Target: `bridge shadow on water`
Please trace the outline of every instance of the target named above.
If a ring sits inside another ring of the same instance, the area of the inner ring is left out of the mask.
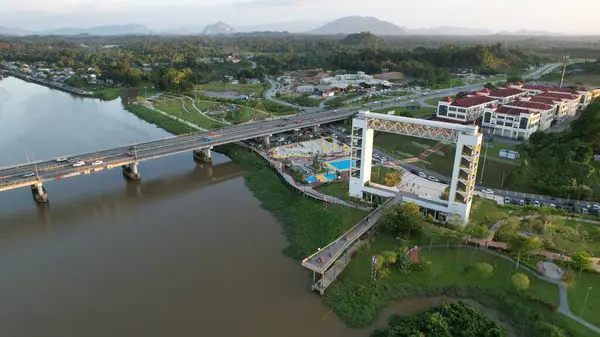
[[[233,162],[229,161],[221,164],[201,163],[195,164],[192,170],[184,173],[175,174],[171,173],[144,181],[144,175],[140,181],[129,181],[122,177],[124,185],[117,185],[105,190],[73,200],[69,200],[52,203],[52,190],[49,191],[50,202],[45,204],[35,204],[37,214],[24,213],[28,211],[0,214],[0,237],[5,236],[7,237],[21,232],[34,231],[51,232],[54,228],[58,229],[62,223],[76,223],[84,226],[87,218],[103,218],[107,221],[124,213],[129,213],[132,209],[153,203],[179,195],[184,195],[197,189],[243,176],[246,172]],[[35,203],[31,198],[30,202]]]

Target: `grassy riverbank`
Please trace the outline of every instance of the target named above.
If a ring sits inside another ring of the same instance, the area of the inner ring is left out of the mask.
[[[170,133],[175,134],[183,134],[189,132],[189,127],[170,118],[166,116],[156,112],[146,107],[139,105],[134,104],[130,104],[124,108],[141,119],[146,121],[159,127]]]

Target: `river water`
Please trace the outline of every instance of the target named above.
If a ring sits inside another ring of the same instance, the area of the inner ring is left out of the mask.
[[[30,190],[25,188],[0,193],[0,336],[103,336],[257,336],[367,336],[367,332],[347,329],[322,303],[318,295],[310,293],[307,274],[298,263],[280,254],[286,244],[276,219],[263,209],[244,184],[242,170],[225,156],[213,153],[213,164],[196,164],[189,153],[141,163],[142,183],[127,182],[118,169],[46,183],[50,204],[38,205],[33,201]],[[0,166],[73,154],[166,137],[167,133],[125,111],[119,100],[108,102],[78,97],[12,78],[0,80]]]

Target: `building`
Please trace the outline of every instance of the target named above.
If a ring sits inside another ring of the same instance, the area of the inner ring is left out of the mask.
[[[488,93],[483,93],[489,97],[494,99],[498,101],[498,105],[503,105],[516,100],[517,98],[522,97],[527,95],[527,92],[516,88],[507,87],[502,89],[495,90]]]
[[[541,115],[540,111],[534,111],[527,109],[502,106],[503,107],[487,108],[486,107],[482,123],[482,127],[485,133],[487,133],[509,138],[527,140],[534,132],[538,131]]]
[[[540,121],[538,129],[541,131],[548,129],[552,124],[552,123],[555,118],[556,109],[556,105],[551,105],[539,102],[533,102],[521,99],[517,99],[516,101],[511,102],[504,105],[504,107],[518,108],[522,109],[526,109],[532,112],[540,112]]]
[[[365,83],[370,86],[374,86],[379,85],[383,83],[389,82],[377,79],[370,75],[368,75],[363,72],[358,72],[355,74],[345,74],[337,75],[333,77],[325,77],[320,79],[319,82],[320,84],[325,85],[336,86],[341,84],[348,85],[353,85],[357,86],[361,83]]]
[[[302,86],[298,86],[296,89],[297,92],[300,93],[312,93],[315,91],[315,87],[311,85],[304,85]]]
[[[439,101],[436,114],[438,118],[459,122],[473,122],[482,116],[485,108],[496,104],[496,100],[486,96],[475,96],[466,98],[454,100],[450,97],[446,97],[445,99]]]
[[[568,104],[560,99],[549,97],[535,96],[531,96],[527,101],[541,103],[553,106],[554,108],[554,119],[559,120],[563,118],[568,115],[569,108]]]
[[[518,82],[510,86],[517,88],[520,88],[527,91],[529,95],[538,95],[545,92],[555,93],[570,94],[578,97],[579,101],[579,108],[583,109],[595,98],[592,90],[586,87],[572,88],[560,88],[552,86],[529,84],[524,85]]]
[[[547,92],[543,92],[535,96],[546,97],[554,99],[559,99],[567,105],[567,116],[573,116],[576,114],[579,107],[579,104],[581,97],[580,95],[574,95],[565,93]]]

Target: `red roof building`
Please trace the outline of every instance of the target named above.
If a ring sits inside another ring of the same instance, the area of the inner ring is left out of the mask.
[[[515,139],[520,139],[527,140],[532,134],[538,130],[541,116],[541,112],[520,107],[511,107],[506,105],[495,109],[486,108],[482,121],[482,130],[487,133]]]
[[[483,95],[481,96],[476,96],[460,99],[453,100],[448,97],[438,102],[437,117],[452,120],[456,122],[466,122],[467,124],[471,124],[483,115],[484,108],[488,107],[496,103],[496,100]]]

